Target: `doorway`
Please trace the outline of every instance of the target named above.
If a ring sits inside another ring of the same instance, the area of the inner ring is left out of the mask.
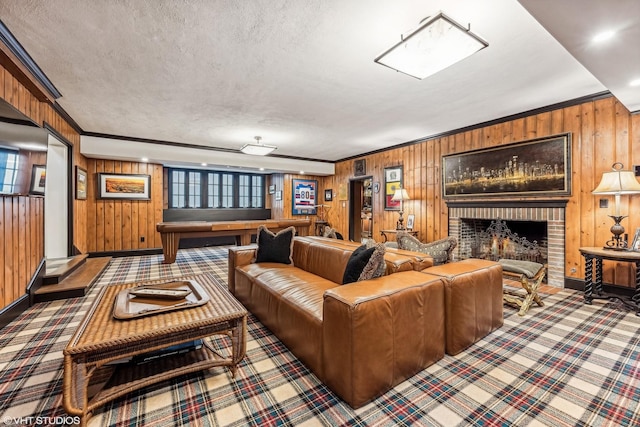
[[[350,180],[350,185],[349,232],[349,239],[353,241],[360,242],[373,238],[373,189],[372,176]]]

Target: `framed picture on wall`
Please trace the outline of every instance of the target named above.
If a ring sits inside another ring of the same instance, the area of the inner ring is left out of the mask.
[[[546,197],[571,195],[571,134],[563,134],[555,136],[530,140],[494,147],[442,156],[442,174],[443,196],[447,198],[498,197],[531,196]]]
[[[277,201],[281,201],[282,199],[282,190],[277,190],[275,193],[275,200]]]
[[[402,184],[403,170],[402,166],[395,166],[395,167],[384,168],[384,173],[385,183],[384,187],[385,195],[385,210],[400,210],[400,201],[396,201],[392,200],[396,190],[401,188]]]
[[[99,199],[117,199],[140,200],[150,200],[150,183],[151,179],[150,175],[130,174],[122,174],[98,173]]]
[[[87,196],[87,171],[79,166],[76,166],[76,177],[75,175],[76,193],[75,198],[79,200],[86,200]]]
[[[325,189],[324,194],[324,200],[327,201],[332,201],[333,197],[332,189]]]
[[[30,190],[29,194],[34,195],[44,195],[45,190],[46,176],[46,165],[32,165],[32,174],[31,181]]]
[[[316,215],[317,195],[317,180],[296,179],[292,179],[292,215]]]

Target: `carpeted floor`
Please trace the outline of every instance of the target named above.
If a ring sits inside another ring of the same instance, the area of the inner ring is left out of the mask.
[[[584,305],[580,294],[570,291],[545,296],[545,308],[533,306],[526,317],[518,317],[515,310],[505,306],[505,326],[456,357],[448,356],[355,412],[322,384],[265,328],[253,316],[249,318],[247,352],[234,381],[226,370],[219,368],[165,382],[131,394],[104,407],[89,420],[89,426],[254,426],[277,425],[314,426],[386,426],[409,425],[444,426],[640,426],[640,318],[607,302],[597,301],[591,306]],[[16,425],[14,418],[37,417],[66,422],[62,401],[63,349],[100,288],[109,284],[211,272],[226,282],[226,247],[180,250],[176,264],[163,266],[160,255],[114,259],[87,297],[34,305],[0,332],[0,423]]]

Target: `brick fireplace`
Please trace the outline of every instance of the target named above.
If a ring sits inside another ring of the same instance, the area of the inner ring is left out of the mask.
[[[463,241],[463,233],[469,233],[468,220],[494,220],[523,222],[546,223],[547,236],[540,239],[543,243],[547,266],[547,284],[564,289],[565,241],[565,211],[566,201],[552,201],[542,202],[538,201],[524,202],[465,202],[451,201],[447,203],[449,208],[449,235],[457,238],[459,242]],[[463,244],[457,247],[453,255],[455,259],[463,259],[472,256],[467,245]]]

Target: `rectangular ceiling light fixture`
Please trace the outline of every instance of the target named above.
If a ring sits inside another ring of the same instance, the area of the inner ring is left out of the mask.
[[[262,137],[258,136],[255,136],[256,144],[249,143],[244,145],[240,150],[241,152],[245,154],[263,156],[268,154],[272,152],[277,148],[276,146],[266,145],[261,142]]]
[[[424,19],[418,28],[405,36],[401,36],[401,41],[377,57],[374,61],[380,64],[419,79],[423,79],[438,72],[488,46],[487,42],[441,12],[435,16]]]

